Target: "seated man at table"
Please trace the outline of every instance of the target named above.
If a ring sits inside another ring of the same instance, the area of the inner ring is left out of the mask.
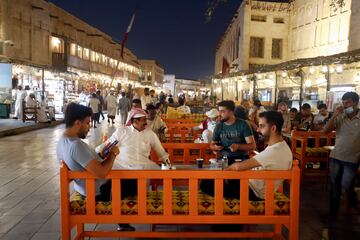
[[[244,160],[248,159],[248,152],[254,150],[255,150],[256,146],[252,131],[248,123],[241,119],[237,119],[234,114],[235,106],[234,101],[223,101],[218,104],[219,108],[220,118],[220,122],[216,126],[213,133],[213,137],[212,142],[210,146],[212,150],[220,153],[221,157],[227,156],[230,165],[235,162],[235,159],[239,159]]]
[[[289,170],[292,165],[292,153],[286,142],[283,139],[281,132],[283,124],[283,119],[281,113],[273,111],[267,111],[269,112],[264,112],[259,115],[259,125],[258,132],[263,135],[265,143],[268,144],[264,151],[245,161],[237,162],[231,165],[225,170],[232,171],[259,170]],[[265,199],[265,181],[258,179],[249,179],[249,199],[252,201],[257,201]],[[235,181],[230,185],[228,180],[224,185],[224,197],[240,198],[240,181]],[[206,188],[200,188],[205,193],[214,196],[214,186],[207,185]],[[282,183],[282,180],[276,180],[274,190],[276,191]]]
[[[200,125],[196,126],[191,129],[193,135],[193,132],[199,130],[203,130],[202,135],[202,139],[204,143],[210,143],[212,140],[214,130],[218,122],[219,114],[218,110],[214,108],[205,113],[205,114],[207,117],[207,119],[203,121]]]
[[[234,163],[225,170],[233,171],[258,170],[289,170],[292,166],[292,153],[288,145],[283,139],[281,132],[283,121],[282,114],[274,111],[267,111],[269,112],[264,112],[259,115],[259,125],[258,132],[262,134],[267,147],[261,152],[248,160]],[[265,181],[258,179],[249,179],[249,196],[250,200],[265,199]],[[236,192],[235,194],[239,197],[240,191],[240,184],[228,190]],[[276,191],[284,180],[276,180],[275,182],[274,191]]]
[[[313,130],[323,130],[324,127],[329,119],[331,118],[332,114],[328,112],[326,104],[319,104],[318,108],[319,112],[314,118],[313,122],[314,126]]]
[[[156,107],[152,104],[148,104],[146,108],[148,115],[147,123],[149,128],[159,137],[166,133],[168,129],[166,124],[161,118],[158,114]]]
[[[311,107],[308,103],[304,103],[301,108],[301,110],[295,117],[294,123],[295,125],[295,129],[297,130],[308,131],[308,130],[313,128],[313,121],[314,117],[312,113],[311,112]]]
[[[151,149],[155,150],[160,160],[164,162],[168,160],[168,155],[155,133],[151,129],[147,127],[147,115],[144,110],[136,108],[131,110],[125,127],[118,128],[108,140],[96,148],[98,152],[110,142],[117,140],[121,153],[115,162],[114,167],[118,169],[159,169],[159,167],[156,163],[149,159],[151,151]]]
[[[147,115],[145,111],[136,107],[129,112],[128,120],[125,127],[122,126],[116,130],[112,136],[105,142],[96,148],[97,152],[98,152],[111,142],[118,141],[117,147],[118,146],[121,154],[119,154],[114,164],[113,169],[131,169],[135,170],[144,169],[159,169],[160,167],[154,162],[149,159],[151,148],[155,150],[160,160],[164,162],[169,162],[168,155],[164,149],[155,133],[149,128],[147,128]],[[121,196],[124,198],[137,195],[137,180],[133,179],[121,180]],[[133,227],[127,224],[120,224],[118,230],[121,231],[134,231]]]
[[[237,119],[234,114],[235,105],[233,101],[223,101],[218,104],[219,108],[221,122],[216,125],[213,135],[212,143],[210,147],[214,152],[219,152],[221,157],[227,156],[228,160],[228,165],[234,164],[236,159],[243,160],[247,160],[249,157],[248,152],[256,149],[256,146],[252,131],[248,123],[241,119]],[[200,183],[200,187],[203,192],[212,195],[214,190],[214,180],[202,180]],[[234,186],[239,186],[239,180],[228,180],[224,192],[226,197],[236,197],[232,191],[226,191],[226,189],[230,189]]]

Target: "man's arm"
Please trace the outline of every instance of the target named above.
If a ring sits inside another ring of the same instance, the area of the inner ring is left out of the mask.
[[[230,150],[233,152],[240,151],[247,151],[245,152],[251,151],[256,149],[256,145],[252,130],[247,122],[244,122],[243,128],[238,130],[242,131],[242,132],[245,137],[246,144],[233,144],[230,146]]]
[[[85,168],[89,172],[97,178],[105,178],[108,174],[112,168],[114,161],[116,157],[119,153],[119,151],[118,147],[114,146],[111,150],[108,157],[102,163],[100,162],[96,159],[91,160]]]
[[[222,123],[218,123],[215,128],[213,134],[213,138],[210,145],[210,149],[213,151],[220,151],[225,147],[221,146],[215,145],[221,143],[220,135],[221,131],[220,126]]]
[[[240,151],[251,151],[256,149],[256,145],[255,140],[253,136],[247,136],[249,137],[245,137],[246,143],[247,144],[233,144],[230,146],[230,150],[233,152]]]
[[[231,165],[227,168],[224,170],[229,171],[242,171],[249,170],[253,168],[255,168],[261,166],[261,165],[256,159],[252,158],[249,159],[244,161],[238,162],[236,162]]]
[[[163,147],[157,135],[152,131],[150,134],[154,135],[152,136],[151,137],[151,146],[155,151],[159,159],[159,160],[163,161],[169,158],[169,156],[168,154]]]
[[[342,106],[338,106],[335,111],[331,118],[327,122],[323,129],[323,132],[327,133],[331,133],[330,132],[336,129],[336,120],[339,115],[343,112],[343,108]]]

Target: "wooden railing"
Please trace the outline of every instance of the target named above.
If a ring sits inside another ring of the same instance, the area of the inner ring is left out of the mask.
[[[291,170],[285,171],[245,171],[241,172],[229,171],[164,170],[112,170],[106,178],[112,180],[112,212],[108,215],[96,214],[95,189],[95,177],[87,172],[78,172],[70,171],[64,163],[61,167],[60,173],[61,207],[61,232],[63,240],[71,239],[71,230],[76,226],[77,232],[75,239],[82,239],[86,237],[136,237],[159,238],[172,238],[176,237],[189,238],[199,237],[204,238],[252,238],[257,237],[282,239],[282,226],[288,227],[288,239],[297,240],[299,236],[299,178],[300,172],[296,162]],[[164,224],[269,224],[274,225],[274,231],[258,232],[143,232],[89,231],[84,230],[84,224],[107,224],[105,223]],[[223,183],[225,179],[240,179],[240,214],[230,215],[224,214],[223,203]],[[198,184],[200,179],[213,179],[215,183],[215,212],[211,215],[200,215],[198,210]],[[266,184],[265,209],[265,215],[250,215],[248,194],[249,188],[249,179],[264,179]],[[138,210],[136,214],[124,215],[121,211],[121,194],[120,183],[121,179],[137,179],[138,193],[137,200]],[[178,215],[173,213],[172,196],[172,184],[174,179],[188,179],[189,197],[189,214]],[[74,179],[86,179],[86,215],[70,215],[70,192],[69,183]],[[151,179],[160,179],[164,182],[163,195],[163,214],[153,215],[147,213],[147,182]],[[288,215],[274,215],[274,180],[285,179],[289,181],[290,187],[290,209]]]

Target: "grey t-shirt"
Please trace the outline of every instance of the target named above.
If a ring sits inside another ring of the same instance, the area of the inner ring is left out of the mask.
[[[100,162],[103,161],[93,149],[79,138],[68,137],[62,136],[59,141],[57,145],[57,158],[60,162],[62,159],[66,164],[70,170],[77,171],[86,171],[85,167],[93,160],[96,159]],[[82,195],[86,197],[86,187],[85,180],[75,179],[74,182],[74,189]],[[95,181],[95,194],[98,195],[100,194],[100,186],[104,184],[108,180],[102,179]]]
[[[345,113],[342,114],[337,117],[335,123],[336,131],[335,149],[331,152],[330,157],[343,161],[358,164],[360,160],[360,109],[356,115],[351,121]]]

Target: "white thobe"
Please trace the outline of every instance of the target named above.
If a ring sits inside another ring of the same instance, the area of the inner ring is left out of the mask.
[[[150,129],[148,128],[140,132],[132,126],[122,127],[118,128],[114,133],[108,140],[108,141],[97,147],[96,150],[98,153],[108,142],[112,142],[115,140],[119,141],[118,145],[120,152],[115,161],[113,168],[120,169],[158,169],[160,168],[156,163],[149,159],[151,153],[151,149],[154,149],[157,154],[158,158],[162,161],[168,159],[168,154],[162,146],[160,141],[156,134]]]

